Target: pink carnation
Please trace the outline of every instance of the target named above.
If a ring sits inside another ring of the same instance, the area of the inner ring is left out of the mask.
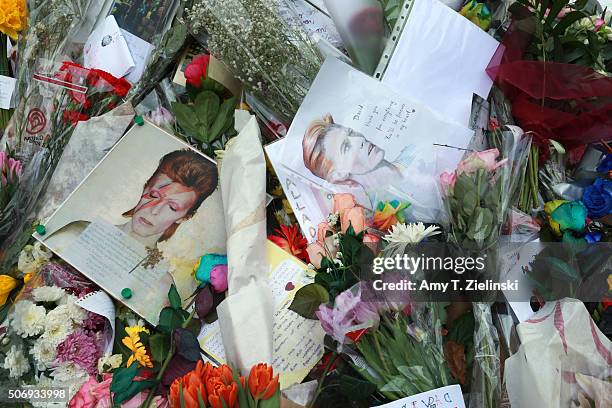
[[[70,334],[57,348],[57,362],[63,362],[70,361],[84,370],[93,375],[97,372],[97,361],[99,357],[99,353],[95,339],[89,336],[82,331],[78,330]]]

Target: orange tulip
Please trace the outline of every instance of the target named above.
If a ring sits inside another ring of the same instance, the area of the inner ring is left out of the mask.
[[[228,385],[233,382],[234,382],[232,369],[228,365],[224,364],[218,367],[212,367],[212,368],[207,378],[218,377],[222,380],[224,384]]]
[[[196,368],[182,377],[176,378],[173,382],[170,388],[169,400],[171,408],[181,408],[180,399],[179,387],[182,386],[183,400],[185,404],[185,407],[199,407],[198,393],[199,393],[205,405],[207,400],[206,385],[205,387],[207,377],[213,369],[213,366],[209,363],[204,364],[202,361],[198,361]]]
[[[208,394],[208,400],[212,408],[224,408],[224,402],[226,408],[233,408],[237,407],[237,397],[238,389],[236,383],[232,381],[230,384],[226,384],[221,377],[209,377],[207,381],[206,387]]]
[[[274,396],[279,385],[279,375],[273,376],[273,367],[260,363],[252,367],[248,379],[248,385],[252,396],[257,400],[266,400]]]

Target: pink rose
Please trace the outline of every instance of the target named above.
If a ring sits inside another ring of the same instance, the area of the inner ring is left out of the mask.
[[[350,209],[355,207],[357,204],[353,195],[348,193],[344,193],[342,194],[335,194],[333,197],[333,204],[332,211],[335,215],[337,213],[342,215],[342,213]]]
[[[366,228],[366,222],[364,209],[361,207],[354,207],[340,213],[340,223],[342,232],[345,233],[351,224],[356,234],[358,234]]]
[[[457,177],[455,172],[450,173],[446,172],[443,172],[440,176],[440,185],[444,194],[446,194],[452,190],[456,181],[456,177]]]
[[[369,233],[365,233],[363,240],[363,243],[375,254],[377,254],[379,250],[381,238],[377,235]]]
[[[457,174],[472,174],[481,169],[489,171],[493,171],[507,162],[507,158],[497,162],[496,161],[499,155],[498,149],[491,149],[483,151],[477,152],[471,154],[458,165],[457,170]]]
[[[206,54],[201,54],[193,58],[191,63],[186,67],[184,74],[187,83],[195,87],[199,88],[201,85],[201,80],[207,77],[207,68],[210,61],[210,55]]]
[[[327,232],[331,232],[333,235],[333,230],[330,226],[328,222],[320,222],[317,228],[317,241],[320,242],[324,242],[327,236]]]
[[[95,376],[90,376],[86,382],[82,384],[78,391],[70,401],[68,407],[71,408],[92,408],[96,407],[97,400],[93,397],[90,391],[94,387],[98,385]],[[110,401],[110,394],[109,399]]]
[[[228,273],[228,268],[227,264],[221,264],[214,266],[211,270],[210,277],[210,281],[211,285],[216,292],[221,293],[226,291],[228,287],[228,281],[227,277]]]
[[[334,236],[327,236],[323,242],[316,241],[316,242],[309,244],[306,250],[308,253],[310,259],[310,263],[317,268],[320,268],[321,263],[323,256],[333,258],[337,252],[337,248],[334,244]]]

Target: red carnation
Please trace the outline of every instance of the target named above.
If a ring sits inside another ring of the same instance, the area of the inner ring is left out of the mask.
[[[308,244],[306,239],[300,232],[297,226],[293,225],[289,227],[282,225],[276,231],[276,235],[269,235],[267,238],[284,250],[290,253],[299,259],[309,264],[310,259],[306,249]]]
[[[206,54],[201,54],[193,58],[191,63],[187,65],[184,74],[187,83],[195,87],[199,88],[201,85],[201,80],[206,79],[207,75],[207,68],[209,64],[210,60],[210,55]]]
[[[65,110],[63,113],[63,118],[65,122],[69,122],[74,125],[78,123],[80,121],[87,121],[89,118],[89,116],[80,112],[69,110]]]

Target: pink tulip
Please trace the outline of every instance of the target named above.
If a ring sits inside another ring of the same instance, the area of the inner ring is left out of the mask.
[[[455,172],[450,173],[446,172],[443,172],[440,176],[440,184],[442,191],[444,194],[448,194],[453,188],[456,181],[457,176]]]
[[[605,21],[601,18],[597,18],[594,22],[594,27],[595,25],[594,31],[598,31],[601,27],[605,25]]]

